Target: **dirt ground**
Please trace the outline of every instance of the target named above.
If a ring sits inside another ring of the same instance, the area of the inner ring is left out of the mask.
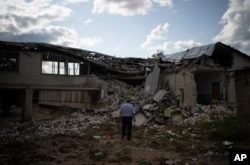
[[[81,133],[77,132],[47,134],[44,136],[37,136],[36,131],[42,127],[38,124],[45,121],[48,122],[55,120],[55,115],[41,113],[35,117],[37,127],[29,126],[33,124],[28,124],[20,126],[14,125],[15,130],[19,130],[20,138],[15,133],[15,136],[11,134],[11,127],[9,131],[4,131],[6,122],[16,121],[12,118],[11,120],[1,117],[1,128],[0,149],[0,164],[22,164],[26,165],[31,164],[78,164],[82,165],[93,164],[137,164],[141,165],[160,164],[175,164],[179,165],[206,164],[221,165],[229,163],[229,153],[227,148],[223,145],[221,141],[214,141],[209,139],[209,133],[211,130],[211,125],[207,124],[197,127],[170,125],[158,126],[160,125],[150,124],[146,126],[133,127],[133,134],[132,141],[122,140],[120,133],[120,124],[115,123],[108,120],[104,122],[96,122],[89,125],[84,130],[80,130]],[[80,122],[76,123],[65,122],[75,129],[75,124],[80,125],[84,124]],[[26,131],[21,132],[24,126]],[[55,131],[58,129],[55,126]],[[89,121],[84,121],[85,123]]]

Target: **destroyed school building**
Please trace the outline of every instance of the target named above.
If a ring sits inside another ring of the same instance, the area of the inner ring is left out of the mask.
[[[174,98],[177,106],[181,107],[190,108],[198,104],[221,104],[237,111],[243,116],[249,116],[250,99],[250,69],[250,57],[247,55],[229,46],[222,43],[218,43],[192,48],[185,51],[167,55],[160,55],[159,58],[150,59],[130,58],[119,58],[106,55],[96,52],[65,47],[42,43],[22,43],[8,42],[0,41],[0,109],[7,113],[12,105],[18,106],[22,108],[21,119],[26,122],[32,118],[32,107],[34,104],[52,106],[68,106],[74,108],[91,108],[98,104],[100,100],[107,98],[110,92],[108,86],[108,81],[117,79],[133,86],[140,85],[143,87],[141,91],[144,95],[144,99],[152,98],[159,103],[163,97],[167,94]],[[135,100],[141,103],[137,106],[137,111],[141,110],[145,106],[142,100]],[[150,105],[146,108],[150,109]]]

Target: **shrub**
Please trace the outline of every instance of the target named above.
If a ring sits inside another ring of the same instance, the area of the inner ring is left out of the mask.
[[[237,118],[233,117],[228,117],[221,120],[216,121],[214,124],[214,128],[210,135],[211,138],[215,140],[228,140],[237,141],[242,140],[242,139],[244,132],[242,130]]]

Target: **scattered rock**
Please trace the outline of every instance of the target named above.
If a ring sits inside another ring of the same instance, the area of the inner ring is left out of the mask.
[[[94,159],[96,160],[100,160],[104,159],[104,155],[103,152],[98,152],[94,154]]]
[[[94,139],[99,140],[101,139],[101,136],[93,136]]]
[[[186,118],[178,123],[178,124],[183,125],[190,125],[194,126],[198,124],[205,123],[210,123],[214,121],[222,119],[226,117],[233,116],[235,116],[235,112],[229,110],[222,106],[212,105],[201,105],[197,104],[191,111],[191,112],[187,109],[184,108],[181,113],[183,117],[184,118]]]
[[[214,152],[213,151],[209,151],[203,155],[206,157],[211,156],[215,155],[214,154]]]
[[[98,126],[102,123],[108,120],[105,116],[91,116],[85,115],[79,112],[74,112],[73,115],[62,115],[52,120],[40,121],[24,123],[14,122],[1,121],[0,125],[4,126],[5,129],[0,129],[0,137],[2,138],[11,139],[15,139],[19,141],[21,141],[35,139],[57,135],[67,135],[74,136],[72,135],[80,136],[84,136],[85,134],[85,130],[89,128],[89,127]],[[56,142],[52,144],[56,145]]]
[[[164,164],[167,165],[175,165],[175,161],[171,160],[166,160]]]
[[[152,163],[148,161],[147,161],[143,160],[145,161],[141,161],[137,164],[140,165],[152,165]]]

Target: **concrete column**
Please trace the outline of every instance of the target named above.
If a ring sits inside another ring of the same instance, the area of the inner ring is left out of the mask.
[[[82,92],[83,96],[83,100],[82,101],[85,105],[86,108],[91,108],[91,102],[92,100],[90,92],[85,90],[85,91]]]
[[[30,121],[32,118],[32,111],[33,91],[32,89],[25,89],[25,90],[22,97],[22,105],[21,120],[23,122]]]
[[[106,97],[107,97],[107,83],[102,82],[102,84],[100,86],[100,91],[99,98],[97,99],[102,99]]]

